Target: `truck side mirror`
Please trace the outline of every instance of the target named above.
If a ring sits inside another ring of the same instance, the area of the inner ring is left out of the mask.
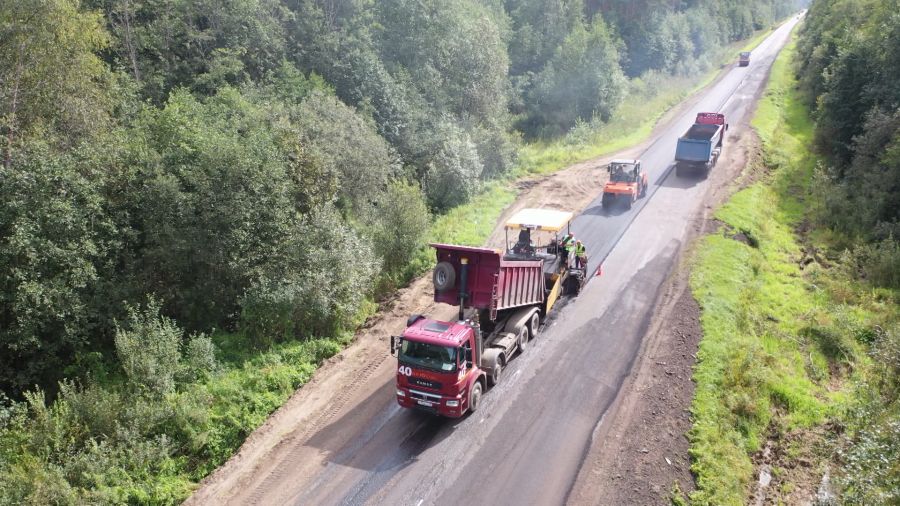
[[[401,336],[395,336],[391,335],[391,345],[390,352],[391,350],[391,355],[396,357],[400,348],[402,340]]]

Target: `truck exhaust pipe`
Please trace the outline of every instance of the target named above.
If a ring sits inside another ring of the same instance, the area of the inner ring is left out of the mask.
[[[468,274],[468,259],[463,257],[464,258],[460,258],[460,278],[458,290],[459,294],[459,321],[464,321],[464,311],[466,299],[468,298],[467,288]]]

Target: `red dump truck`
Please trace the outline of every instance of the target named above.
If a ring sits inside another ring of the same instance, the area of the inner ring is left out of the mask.
[[[500,380],[504,368],[516,353],[522,353],[539,331],[541,321],[562,294],[578,294],[585,281],[586,265],[576,265],[572,253],[563,246],[561,235],[567,231],[573,214],[554,210],[524,209],[507,221],[507,249],[505,253],[498,250],[432,243],[438,262],[434,271],[435,301],[459,306],[459,316],[456,322],[439,321],[419,315],[411,316],[402,335],[391,337],[391,353],[398,358],[396,394],[399,406],[424,410],[439,415],[455,418],[477,410],[483,393]],[[509,241],[509,231],[519,232],[515,244]],[[535,235],[546,239],[535,244]]]
[[[676,176],[682,176],[689,172],[701,173],[702,177],[707,176],[711,168],[715,166],[723,146],[725,133],[728,128],[724,114],[708,112],[702,112],[697,114],[695,122],[684,135],[679,138],[677,142],[675,158],[676,162]]]

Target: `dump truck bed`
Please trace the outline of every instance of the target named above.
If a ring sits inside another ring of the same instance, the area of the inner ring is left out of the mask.
[[[714,149],[721,145],[722,137],[724,130],[724,116],[713,113],[699,113],[696,123],[692,125],[684,135],[678,139],[675,157],[676,161],[696,163],[710,161]]]
[[[456,282],[452,288],[442,291],[435,290],[434,301],[458,306],[460,298],[459,290],[462,273],[462,259],[466,260],[468,266],[466,291],[468,295],[466,306],[478,309],[491,309],[495,312],[518,307],[543,304],[545,295],[543,266],[545,262],[541,259],[525,260],[504,260],[500,252],[492,249],[440,244],[432,244],[436,251],[437,262],[447,262],[454,267]]]

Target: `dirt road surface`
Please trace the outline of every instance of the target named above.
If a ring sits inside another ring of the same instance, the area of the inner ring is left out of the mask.
[[[731,125],[725,148],[746,132],[746,120],[778,51],[786,42],[796,20],[789,21],[755,49],[751,67],[733,68],[657,131],[650,143],[636,150],[650,176],[651,191],[630,210],[607,212],[599,204],[602,160],[581,164],[573,198],[588,203],[574,222],[575,234],[588,246],[592,270],[603,264],[603,275],[592,279],[581,294],[553,313],[528,351],[510,362],[502,382],[487,393],[477,415],[449,421],[398,408],[394,397],[395,360],[388,354],[388,335],[401,333],[408,313],[427,313],[442,320],[454,318],[455,308],[432,304],[429,278],[421,279],[397,295],[381,318],[372,321],[353,345],[323,366],[317,374],[245,442],[238,454],[205,480],[188,504],[393,504],[408,505],[477,503],[524,504],[600,503],[600,482],[590,470],[603,469],[599,452],[612,420],[606,418],[630,375],[647,370],[641,357],[654,312],[695,223],[706,212],[716,175],[707,180],[674,177],[673,162],[676,140],[692,123],[697,111],[722,111]],[[548,200],[539,191],[531,201]],[[631,503],[646,503],[637,494]],[[526,199],[517,205],[534,205]]]

